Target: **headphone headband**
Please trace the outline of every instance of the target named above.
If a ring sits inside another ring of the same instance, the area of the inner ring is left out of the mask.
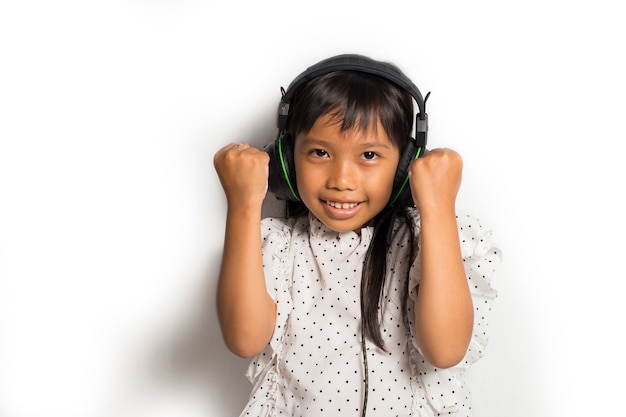
[[[413,97],[417,104],[419,111],[416,117],[415,131],[417,136],[425,135],[428,130],[427,115],[425,107],[425,100],[420,91],[414,83],[399,70],[387,63],[374,60],[365,56],[354,54],[344,54],[322,60],[318,63],[311,66],[299,75],[292,81],[283,95],[279,104],[277,122],[278,128],[283,132],[286,128],[286,123],[289,112],[290,103],[293,96],[300,86],[320,75],[335,71],[346,70],[357,71],[371,74],[379,76],[395,84],[406,91]]]

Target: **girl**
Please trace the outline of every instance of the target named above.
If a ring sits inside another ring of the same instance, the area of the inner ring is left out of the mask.
[[[425,114],[420,96],[402,83],[404,75],[391,65],[359,56],[338,56],[313,67],[294,80],[280,105],[279,116],[284,118],[276,144],[281,152],[259,150],[244,144],[229,144],[216,153],[214,163],[228,202],[223,258],[218,284],[217,309],[224,340],[231,352],[252,359],[247,375],[254,387],[241,416],[402,416],[471,415],[471,402],[462,371],[482,356],[487,340],[487,319],[495,293],[489,282],[500,257],[499,250],[491,246],[490,233],[473,217],[456,213],[455,202],[461,179],[462,159],[451,149],[433,149],[418,159],[410,158],[404,173],[400,172],[406,150],[415,140],[411,138],[414,114],[412,94],[420,106],[415,131],[422,131]],[[261,218],[262,204],[277,169],[268,168],[282,165],[292,194],[288,196],[286,218]],[[394,192],[408,178],[405,194]],[[359,66],[334,65],[338,62],[358,61]]]

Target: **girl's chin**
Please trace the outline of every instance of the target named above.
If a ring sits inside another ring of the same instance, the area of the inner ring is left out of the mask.
[[[358,226],[352,227],[351,225],[345,224],[339,224],[336,222],[330,222],[319,219],[328,229],[338,233],[343,233],[354,232],[360,235],[363,226]]]

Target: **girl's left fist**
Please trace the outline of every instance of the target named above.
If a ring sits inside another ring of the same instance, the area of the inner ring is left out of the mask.
[[[409,177],[412,196],[416,206],[420,210],[454,208],[456,198],[461,182],[463,161],[461,157],[456,151],[446,148],[437,148],[431,150],[412,162],[409,168]]]

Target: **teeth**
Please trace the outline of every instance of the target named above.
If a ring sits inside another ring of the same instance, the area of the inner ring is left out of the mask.
[[[350,209],[355,207],[359,204],[357,203],[344,203],[328,201],[327,204],[335,208],[344,209]]]

